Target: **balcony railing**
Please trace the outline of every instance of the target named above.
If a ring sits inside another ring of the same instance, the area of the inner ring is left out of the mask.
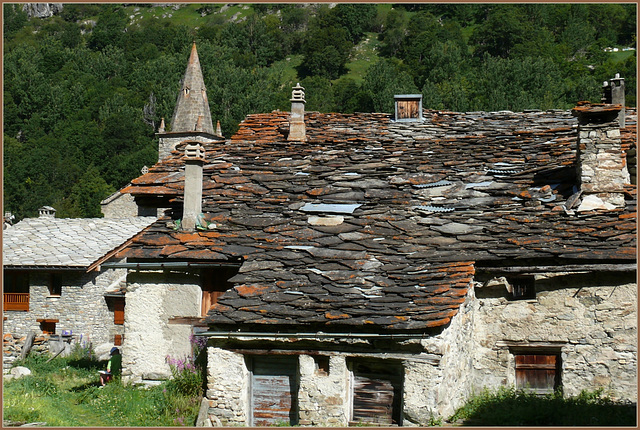
[[[4,298],[3,309],[6,311],[29,311],[29,303],[30,293],[4,293]]]

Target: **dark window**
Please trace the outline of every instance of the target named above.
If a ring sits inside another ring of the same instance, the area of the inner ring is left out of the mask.
[[[3,289],[5,293],[29,293],[29,276],[28,272],[24,272],[4,271],[4,282]]]
[[[298,357],[284,356],[258,356],[250,358],[251,372],[251,403],[252,407],[251,418],[251,426],[265,426],[298,425],[297,403],[298,383]]]
[[[50,296],[61,296],[62,292],[62,274],[53,273],[49,275],[48,286]]]
[[[206,269],[201,272],[202,303],[201,312],[201,316],[206,316],[210,308],[217,303],[218,299],[225,292],[233,287],[232,283],[227,281],[237,273],[238,269],[236,268],[217,268],[215,269]]]
[[[516,381],[516,388],[519,389],[531,390],[537,393],[542,394],[552,393],[560,387],[561,363],[559,354],[531,354],[515,354]]]
[[[40,323],[40,329],[42,330],[43,334],[55,334],[57,319],[37,319],[36,321]]]
[[[526,299],[536,299],[535,282],[533,277],[521,276],[523,277],[511,277],[507,279],[512,288],[511,298],[515,300]]]
[[[399,363],[386,360],[367,361],[354,361],[351,365],[353,376],[353,397],[351,425],[380,425],[384,426],[395,425],[402,425],[402,402],[403,368]]]

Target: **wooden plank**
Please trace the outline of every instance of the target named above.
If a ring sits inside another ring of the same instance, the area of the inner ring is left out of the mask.
[[[516,355],[516,388],[529,389],[539,393],[547,393],[551,392],[555,389],[557,372],[558,361],[556,355],[530,354]]]
[[[114,299],[114,324],[120,325],[125,323],[124,322],[125,302],[124,298],[118,298]]]

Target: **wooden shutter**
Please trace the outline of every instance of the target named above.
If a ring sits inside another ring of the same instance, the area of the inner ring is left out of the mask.
[[[398,119],[415,119],[420,117],[419,108],[419,100],[409,100],[407,101],[397,101],[397,115]]]
[[[125,319],[124,315],[125,305],[125,299],[123,298],[117,298],[115,299],[114,300],[114,324],[124,324]]]
[[[202,299],[201,316],[206,316],[209,310],[227,290],[228,290],[234,286],[228,280],[237,273],[237,268],[217,268],[219,269],[203,270],[201,277]]]
[[[557,355],[529,354],[515,355],[516,363],[516,387],[519,389],[530,389],[538,393],[552,393],[558,384],[559,374],[559,360]]]
[[[297,414],[297,393],[298,389],[297,374],[297,357],[272,357],[253,357],[252,362],[252,378],[251,382],[252,392],[251,400],[252,408],[252,426],[268,426],[288,424],[296,425],[298,421]]]

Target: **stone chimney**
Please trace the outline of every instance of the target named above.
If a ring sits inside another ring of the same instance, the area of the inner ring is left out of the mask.
[[[616,73],[615,77],[603,83],[603,90],[602,103],[607,104],[620,105],[621,107],[618,117],[620,128],[625,128],[625,122],[626,111],[625,106],[625,85],[624,78],[621,78],[619,73]]]
[[[288,138],[289,141],[306,141],[306,132],[304,120],[305,104],[306,103],[304,89],[298,82],[295,88],[293,88],[291,101],[290,128]]]
[[[581,102],[572,111],[573,115],[577,117],[579,122],[577,148],[577,180],[583,199],[578,211],[596,209],[611,209],[625,206],[623,189],[625,184],[629,183],[630,179],[626,164],[626,159],[622,151],[620,128],[618,121],[618,115],[621,109],[621,105],[601,104],[592,105],[587,102]]]
[[[50,206],[44,206],[38,209],[39,213],[39,218],[55,218],[56,209]]]
[[[202,211],[203,168],[205,157],[205,152],[203,146],[197,141],[187,142],[185,149],[185,175],[183,207],[183,216],[181,224],[183,230],[190,231],[195,230],[197,223],[197,219]]]

